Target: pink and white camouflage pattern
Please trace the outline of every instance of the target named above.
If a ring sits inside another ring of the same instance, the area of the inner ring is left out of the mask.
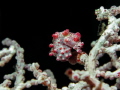
[[[57,61],[68,61],[68,59],[72,56],[71,49],[73,49],[77,52],[79,53],[82,52],[81,48],[82,48],[84,44],[85,43],[81,42],[81,34],[79,32],[75,33],[69,32],[69,29],[67,29],[61,32],[56,32],[56,33],[52,35],[53,39],[53,43],[48,46],[52,49],[51,50],[49,54],[51,56],[55,56]]]

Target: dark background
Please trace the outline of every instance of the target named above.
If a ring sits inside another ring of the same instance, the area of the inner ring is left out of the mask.
[[[7,37],[17,41],[25,50],[25,54],[24,55],[26,64],[27,63],[37,62],[40,64],[40,68],[43,70],[47,69],[51,69],[53,72],[57,80],[58,86],[60,89],[62,86],[66,86],[68,85],[70,81],[64,74],[64,73],[67,68],[78,69],[83,69],[83,66],[77,64],[77,65],[73,66],[71,65],[67,62],[57,62],[54,57],[49,57],[48,54],[50,50],[51,49],[47,46],[52,42],[52,38],[51,35],[56,31],[60,32],[66,29],[70,29],[71,32],[80,32],[82,36],[82,40],[85,44],[83,50],[84,51],[88,53],[89,53],[90,49],[91,49],[90,44],[92,41],[97,39],[98,38],[97,34],[98,30],[99,21],[96,20],[96,17],[94,13],[95,9],[99,8],[100,6],[104,6],[105,8],[109,8],[113,5],[117,5],[116,6],[120,5],[120,0],[95,0],[97,1],[91,0],[82,0],[78,2],[59,2],[61,1],[53,2],[47,2],[49,1],[41,2],[9,2],[1,3],[0,10],[0,41]],[[4,74],[8,74],[13,72],[14,70],[14,66],[16,62],[13,57],[13,59],[7,65],[2,68],[0,68],[0,83],[2,83]],[[32,86],[32,87],[28,89],[23,89],[26,90],[46,90],[46,87],[41,86],[43,85],[40,85],[36,86]],[[33,76],[31,72],[27,72],[25,75],[27,80],[29,80],[33,78]],[[0,49],[1,49],[5,46],[0,45]]]

